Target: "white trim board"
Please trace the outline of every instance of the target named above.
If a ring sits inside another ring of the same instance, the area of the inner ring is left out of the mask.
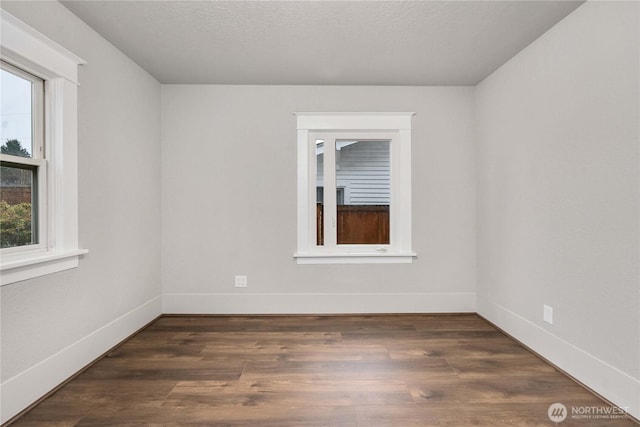
[[[4,423],[19,413],[63,382],[70,378],[107,351],[150,322],[161,314],[161,301],[159,296],[148,301],[35,365],[7,380],[0,385],[0,423]]]
[[[285,293],[220,293],[218,294],[163,294],[162,299],[163,313],[168,314],[333,314],[394,313],[475,313],[476,293]]]
[[[482,316],[523,344],[527,346],[554,365],[617,406],[623,408],[627,408],[627,412],[636,419],[640,419],[640,380],[632,377],[616,368],[553,334],[541,327],[500,305],[488,301],[479,295],[477,301],[477,313]]]
[[[2,24],[2,42],[0,48],[3,57],[20,62],[33,74],[47,78],[62,77],[78,86],[78,65],[87,64],[84,60],[4,10],[0,10],[0,20]]]

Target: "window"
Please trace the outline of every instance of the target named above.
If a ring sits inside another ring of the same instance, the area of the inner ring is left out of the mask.
[[[0,257],[1,286],[78,266],[78,256],[88,252],[78,248],[77,221],[77,68],[84,61],[1,9],[1,29],[0,100],[2,110],[0,116]]]
[[[412,262],[414,255],[411,248],[411,118],[414,113],[297,113],[298,135],[298,249],[295,255],[298,263]]]
[[[7,248],[19,248],[25,246],[40,247],[42,241],[46,241],[46,221],[39,220],[46,216],[46,201],[42,189],[46,189],[46,163],[43,157],[43,118],[44,106],[43,102],[44,84],[43,80],[2,62],[0,66],[0,145],[0,248],[5,249],[4,253],[10,253]]]

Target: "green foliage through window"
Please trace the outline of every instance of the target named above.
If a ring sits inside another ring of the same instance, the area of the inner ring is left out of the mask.
[[[28,245],[32,243],[31,210],[31,203],[23,203],[11,205],[4,201],[0,201],[0,247],[3,248]]]
[[[21,157],[31,157],[31,154],[23,147],[19,141],[15,139],[11,139],[6,141],[0,148],[0,153],[10,155]]]
[[[4,164],[0,168],[0,247],[4,248],[28,245],[33,244],[32,221],[32,213],[31,196],[34,171]],[[0,148],[0,153],[20,157],[32,157],[16,138],[6,141]]]

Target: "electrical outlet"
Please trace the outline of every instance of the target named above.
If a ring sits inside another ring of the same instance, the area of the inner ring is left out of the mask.
[[[235,287],[240,288],[246,288],[248,285],[247,276],[242,276],[239,275],[235,276]]]
[[[547,305],[543,305],[543,321],[549,324],[553,324],[553,309],[552,307]]]

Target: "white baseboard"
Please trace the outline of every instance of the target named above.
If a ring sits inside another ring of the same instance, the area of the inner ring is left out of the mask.
[[[0,387],[0,423],[4,423],[23,410],[114,346],[161,314],[161,301],[159,296],[134,309],[28,369],[3,382]]]
[[[472,313],[476,311],[475,305],[476,293],[308,293],[268,294],[230,293],[228,294],[166,294],[162,296],[163,313],[168,314],[336,314],[379,313],[455,313],[459,312]]]
[[[640,420],[640,380],[632,377],[616,368],[553,334],[541,327],[504,307],[477,296],[477,313],[482,316],[561,369],[617,406],[624,409],[633,417]]]

